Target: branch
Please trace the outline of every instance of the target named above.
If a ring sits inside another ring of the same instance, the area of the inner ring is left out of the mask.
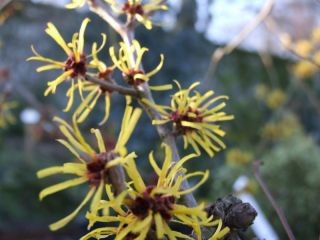
[[[135,97],[139,97],[139,92],[133,89],[121,86],[117,84],[107,82],[98,78],[87,74],[85,77],[88,81],[95,83],[99,85],[110,92],[115,91],[123,95],[129,95]]]
[[[11,0],[4,0],[0,2],[0,11],[4,8],[10,3],[13,1]]]
[[[289,239],[290,240],[295,240],[295,238],[291,229],[288,223],[284,213],[280,207],[277,203],[275,199],[271,193],[267,185],[263,179],[261,175],[260,170],[261,161],[258,160],[253,163],[253,169],[254,175],[259,184],[267,198],[276,212],[285,231]]]
[[[101,6],[102,5],[98,3],[98,0],[87,0],[90,10],[95,13],[99,16],[105,21],[117,32],[121,35],[125,34],[124,33],[124,27],[122,23],[116,18],[112,16],[110,12]]]
[[[229,54],[236,48],[255,30],[266,18],[271,12],[272,9],[274,5],[275,0],[267,0],[265,4],[262,8],[260,12],[255,16],[255,18],[246,25],[244,27],[226,46],[222,47],[219,48],[215,50],[212,56],[212,69],[208,71],[214,73],[219,63],[226,54]],[[208,79],[208,77],[205,78]]]

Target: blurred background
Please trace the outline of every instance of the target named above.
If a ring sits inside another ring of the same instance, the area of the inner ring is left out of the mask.
[[[241,190],[254,196],[280,239],[287,239],[275,212],[256,181],[252,166],[254,161],[262,160],[261,174],[286,216],[297,239],[318,239],[320,231],[320,147],[320,76],[318,72],[320,63],[320,1],[312,0],[172,0],[170,11],[154,16],[155,26],[150,33],[140,26],[137,30],[137,39],[151,51],[146,55],[144,64],[147,70],[158,64],[160,52],[165,54],[165,66],[151,81],[155,84],[170,83],[176,78],[185,88],[195,81],[202,81],[200,91],[212,89],[219,95],[229,95],[226,111],[235,116],[234,120],[222,124],[227,133],[224,139],[228,148],[210,159],[203,154],[201,161],[193,162],[189,169],[198,170],[211,169],[211,178],[197,193],[199,199],[210,202],[234,192],[233,183],[241,176],[247,176],[247,185]],[[25,62],[32,54],[31,45],[35,46],[40,53],[54,59],[64,59],[63,53],[44,31],[47,22],[52,21],[66,39],[70,39],[73,33],[78,31],[81,22],[87,15],[92,19],[86,31],[85,37],[88,50],[92,42],[99,41],[101,31],[108,34],[108,47],[117,43],[120,39],[104,22],[84,8],[75,11],[63,8],[68,1],[49,0],[19,1],[0,0],[0,239],[78,239],[86,230],[86,222],[82,214],[67,227],[56,233],[50,233],[47,225],[64,216],[75,208],[86,192],[86,186],[62,192],[40,202],[37,197],[40,190],[61,180],[60,176],[41,181],[36,178],[36,171],[44,167],[63,163],[71,158],[69,152],[55,141],[59,134],[51,119],[56,115],[70,120],[70,114],[61,111],[66,105],[65,91],[44,98],[43,93],[48,82],[57,76],[51,72],[36,73],[37,62]],[[129,149],[138,152],[140,166],[147,171],[146,159],[150,150],[160,151],[158,135],[144,114],[129,144]],[[111,146],[115,143],[124,106],[122,98],[115,94],[112,98],[111,118],[101,128],[107,144]],[[81,127],[86,132],[101,120],[103,112],[103,102]],[[165,104],[169,103],[168,92],[155,93],[157,103]],[[106,61],[110,63],[106,47],[101,55],[105,54]],[[182,155],[187,154],[178,140]]]

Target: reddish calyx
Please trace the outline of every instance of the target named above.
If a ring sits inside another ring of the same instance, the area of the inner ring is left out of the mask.
[[[122,11],[128,14],[133,15],[137,14],[143,16],[144,14],[144,10],[142,5],[140,4],[133,4],[125,3],[122,8]]]
[[[72,53],[72,55],[68,57],[68,58],[65,62],[64,71],[67,71],[72,70],[70,77],[83,76],[86,74],[87,70],[86,59],[86,57],[83,53],[80,57],[80,61],[76,61],[76,59],[74,55]]]
[[[124,74],[124,77],[128,84],[130,85],[137,86],[143,83],[144,81],[144,80],[137,78],[135,78],[135,75],[138,74],[143,74],[145,73],[141,70],[137,70],[131,69],[130,71]]]
[[[107,161],[107,153],[99,153],[101,154],[97,154],[93,160],[86,165],[87,167],[87,171],[88,181],[91,186],[93,186],[98,187],[101,182],[101,181],[106,179],[107,173],[106,165]]]
[[[194,128],[190,127],[183,126],[182,123],[183,121],[190,122],[199,123],[203,121],[203,116],[202,118],[201,113],[199,110],[189,107],[187,112],[183,114],[180,114],[178,111],[174,112],[171,113],[170,119],[174,122],[175,126],[176,134],[184,134],[188,131],[194,130]]]
[[[175,203],[175,198],[172,196],[164,196],[164,194],[156,194],[152,196],[151,195],[152,190],[156,187],[154,186],[150,186],[146,188],[146,189],[142,194],[132,201],[129,205],[129,207],[132,213],[142,219],[143,219],[148,216],[148,214],[150,210],[154,213],[159,213],[162,217],[164,220],[168,221],[170,220],[172,216],[170,212],[173,208],[173,204]]]

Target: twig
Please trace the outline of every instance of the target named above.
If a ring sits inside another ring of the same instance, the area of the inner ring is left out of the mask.
[[[276,212],[287,235],[289,239],[290,240],[295,240],[295,236],[294,236],[292,231],[288,223],[284,213],[280,207],[277,203],[270,191],[267,185],[263,179],[261,175],[260,170],[261,161],[257,160],[253,162],[253,172],[255,177],[263,191],[266,196],[274,209]]]
[[[0,2],[0,11],[5,7],[11,2],[13,1],[11,0],[4,0]]]
[[[139,92],[133,89],[121,86],[117,84],[106,82],[108,81],[104,81],[98,78],[87,74],[85,78],[89,81],[97,84],[109,91],[115,91],[121,94],[125,95],[129,95],[134,97],[138,97],[139,96]]]
[[[122,36],[124,33],[124,29],[123,25],[118,19],[114,17],[99,3],[98,4],[98,0],[87,0],[90,10],[95,13],[99,16],[105,21],[117,32]]]
[[[226,46],[222,47],[219,48],[215,50],[212,56],[212,60],[210,65],[209,70],[205,79],[209,79],[209,73],[214,74],[216,70],[219,63],[226,54],[229,54],[236,48],[263,22],[270,13],[273,7],[275,0],[267,0],[265,4],[262,8],[260,12],[255,16],[255,18],[246,25],[244,27]]]

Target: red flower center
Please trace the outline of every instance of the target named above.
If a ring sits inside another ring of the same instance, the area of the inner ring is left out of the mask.
[[[100,182],[106,178],[107,174],[107,170],[105,167],[107,162],[107,158],[106,154],[108,153],[99,153],[101,154],[97,154],[96,156],[91,162],[87,163],[86,168],[87,166],[87,171],[88,181],[91,186],[95,186],[95,187],[99,186]]]
[[[128,14],[134,15],[137,14],[142,16],[144,15],[144,11],[142,5],[140,4],[132,4],[132,5],[128,3],[125,3],[122,8],[122,11],[127,13]]]
[[[170,220],[172,215],[171,216],[170,210],[172,210],[174,206],[172,206],[175,202],[175,198],[172,196],[163,196],[163,194],[156,194],[152,196],[150,194],[152,190],[153,190],[155,186],[148,186],[144,192],[139,196],[134,199],[130,205],[129,203],[129,207],[132,213],[142,219],[143,219],[148,216],[149,209],[150,211],[151,209],[153,213],[159,213],[162,217],[164,220],[169,221]]]
[[[143,74],[145,73],[141,70],[136,70],[133,69],[129,70],[129,72],[125,73],[124,76],[125,79],[129,85],[137,86],[144,82],[144,80],[137,78],[135,78],[135,75],[138,74]]]
[[[199,110],[189,107],[187,113],[184,114],[180,114],[177,110],[176,112],[172,112],[170,118],[175,124],[176,135],[177,134],[184,134],[188,131],[191,131],[195,129],[191,127],[187,127],[182,125],[182,121],[193,122],[198,123],[203,121],[203,116],[202,118],[201,113]]]
[[[76,59],[74,55],[72,53],[72,55],[68,57],[68,58],[65,62],[64,71],[67,71],[72,70],[71,77],[75,77],[80,75],[83,76],[85,75],[87,70],[86,61],[86,57],[83,53],[80,57],[80,61],[76,61]]]

